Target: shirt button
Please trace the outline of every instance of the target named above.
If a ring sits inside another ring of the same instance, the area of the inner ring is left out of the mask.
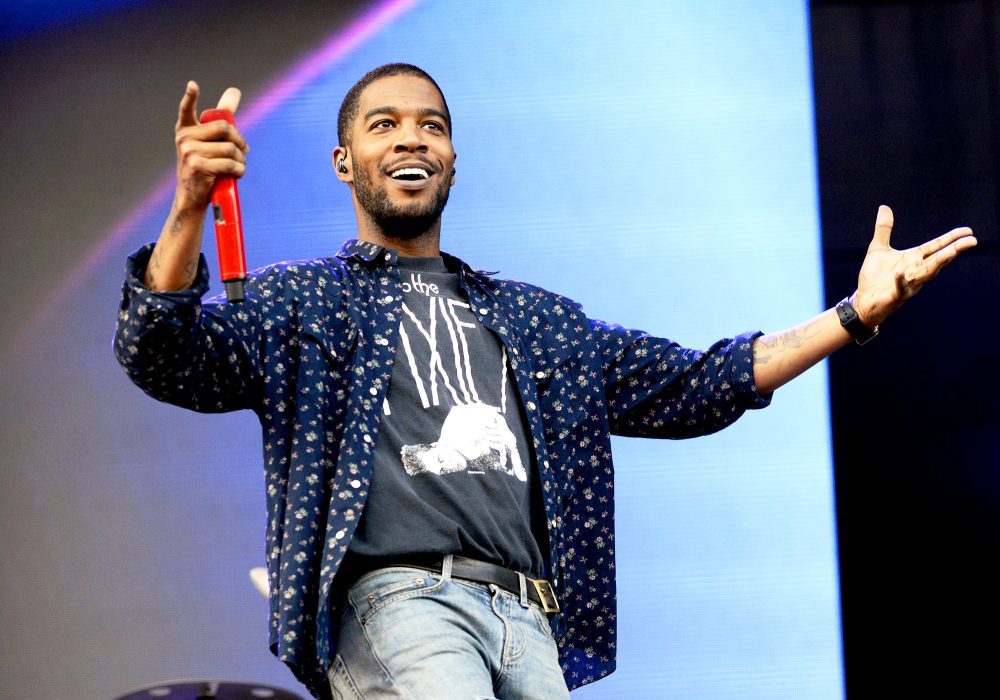
[[[386,253],[384,257],[384,258],[386,261],[390,261],[391,259],[391,255],[387,253]]]
[[[379,338],[377,341],[378,344],[383,346],[387,346],[389,343],[388,339],[384,338]]]
[[[535,373],[536,378],[541,379],[545,378],[546,374],[544,371],[539,371]]]
[[[346,530],[339,530],[335,535],[335,539],[340,540],[346,535]]]
[[[484,315],[488,313],[489,311],[489,309],[483,307],[479,309],[479,313]]]
[[[517,355],[519,351],[518,350],[515,346],[512,350],[513,354]]]
[[[392,295],[388,295],[384,298],[385,302],[389,303],[393,302],[394,298]]]
[[[536,406],[535,405],[532,401],[528,401],[526,404],[526,408],[529,410],[535,410]]]
[[[372,437],[368,434],[364,434],[363,438],[364,442],[369,443],[373,442],[372,441]]]
[[[355,489],[356,489],[360,488],[362,484],[360,480],[355,479],[350,482],[351,487]]]
[[[377,388],[373,387],[372,386],[369,390],[369,393],[374,396],[375,396],[379,393],[378,392]]]

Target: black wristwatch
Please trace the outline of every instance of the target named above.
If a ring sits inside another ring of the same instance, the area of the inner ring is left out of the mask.
[[[851,335],[859,345],[864,345],[878,335],[879,331],[878,325],[873,329],[869,329],[861,320],[848,297],[836,305],[836,308],[841,324]]]

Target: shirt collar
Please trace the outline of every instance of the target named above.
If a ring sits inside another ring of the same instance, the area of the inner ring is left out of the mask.
[[[396,251],[373,243],[355,239],[351,239],[344,242],[336,257],[345,260],[352,259],[369,264],[396,264]]]
[[[339,259],[346,260],[353,259],[371,266],[397,265],[397,251],[377,244],[356,239],[351,239],[346,241],[336,255]],[[463,275],[470,274],[484,276],[491,276],[498,273],[479,270],[475,270],[462,260],[445,252],[441,253],[448,271]]]

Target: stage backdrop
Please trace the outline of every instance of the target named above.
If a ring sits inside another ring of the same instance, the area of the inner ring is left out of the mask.
[[[699,346],[747,329],[775,330],[799,322],[822,308],[807,10],[802,2],[477,3],[428,1],[370,4],[287,70],[271,89],[250,94],[237,116],[251,145],[248,174],[240,184],[249,263],[256,266],[283,259],[331,255],[356,230],[348,190],[335,179],[330,160],[339,101],[355,79],[381,62],[410,61],[431,72],[446,92],[453,115],[458,176],[444,220],[442,247],[477,266],[538,284],[579,300],[590,314]],[[169,208],[168,188],[111,205],[122,218],[77,266],[73,286],[38,291],[36,321],[22,325],[16,342],[10,394],[21,410],[4,429],[11,446],[14,490],[4,490],[3,526],[16,566],[4,572],[5,609],[3,626],[18,649],[6,656],[0,686],[17,695],[102,697],[154,680],[182,676],[241,678],[292,686],[292,678],[266,651],[266,603],[252,588],[246,572],[263,563],[264,506],[259,427],[252,413],[205,417],[154,402],[129,384],[111,357],[110,342],[124,257],[155,236]],[[837,698],[843,695],[835,531],[825,368],[819,367],[778,393],[771,407],[714,436],[680,443],[616,439],[619,661],[614,676],[574,693],[574,698]],[[148,144],[169,162],[172,145],[163,124],[146,124]],[[206,85],[211,103],[223,86]]]

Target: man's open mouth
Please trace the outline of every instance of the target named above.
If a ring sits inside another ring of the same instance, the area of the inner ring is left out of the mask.
[[[391,171],[389,174],[393,179],[401,181],[414,181],[427,180],[430,176],[430,172],[426,169],[419,167],[404,167]]]

